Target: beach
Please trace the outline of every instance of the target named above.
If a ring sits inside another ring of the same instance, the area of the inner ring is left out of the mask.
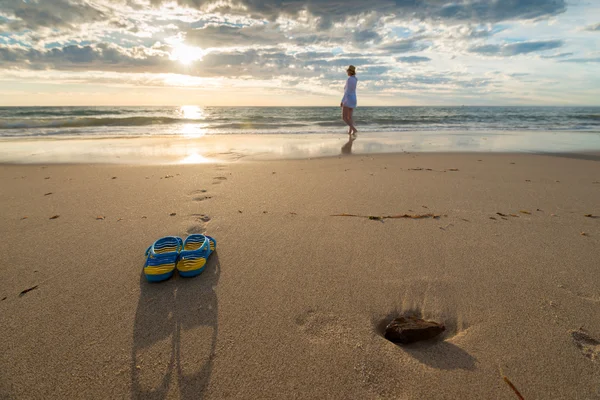
[[[5,164],[0,167],[1,252],[4,260],[0,268],[0,369],[0,399],[119,398],[218,399],[297,398],[408,399],[519,399],[504,377],[527,399],[589,399],[600,398],[600,281],[598,277],[598,251],[600,243],[600,155],[596,153],[410,153],[360,154],[313,159],[181,164]],[[216,238],[218,246],[201,276],[187,279],[176,276],[163,283],[149,284],[142,274],[145,249],[161,236],[205,233]],[[400,347],[383,338],[381,326],[393,316],[410,313],[446,324],[441,339]],[[384,218],[408,214],[424,218]]]

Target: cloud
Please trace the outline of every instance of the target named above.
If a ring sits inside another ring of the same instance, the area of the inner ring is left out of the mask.
[[[600,62],[600,57],[595,57],[597,58],[575,58],[563,60],[558,61],[560,62],[567,63],[596,63]]]
[[[421,51],[429,47],[430,43],[424,41],[423,38],[424,37],[416,36],[411,38],[394,40],[383,44],[378,47],[378,49],[393,53],[401,53]]]
[[[343,21],[348,17],[375,12],[388,15],[392,14],[401,19],[409,19],[459,21],[496,22],[510,20],[520,20],[535,19],[559,14],[566,10],[565,0],[513,0],[509,1],[487,0],[473,0],[452,2],[437,0],[391,0],[338,0],[328,1],[290,0],[283,2],[279,0],[241,0],[231,3],[220,0],[178,0],[179,4],[194,8],[210,10],[214,12],[229,13],[244,13],[256,17],[266,18],[273,21],[282,16],[297,17],[305,12],[320,19],[319,28],[328,29],[333,22]],[[172,0],[150,0],[151,4],[158,5]]]
[[[271,24],[264,24],[242,27],[238,27],[223,25],[209,25],[203,28],[190,30],[186,32],[186,43],[204,48],[211,47],[228,47],[251,46],[277,44],[279,42],[285,41],[285,37],[279,28],[278,24],[275,23]]]
[[[129,72],[168,72],[174,63],[169,60],[168,54],[162,50],[137,47],[126,49],[113,45],[102,43],[94,46],[89,45],[85,46],[73,45],[41,51],[35,49],[12,46],[0,46],[0,64],[6,68],[44,69],[71,70],[88,70],[111,71],[125,69]]]
[[[0,45],[0,68],[11,69],[74,71],[115,71],[133,73],[177,73],[201,77],[240,77],[256,79],[275,79],[282,76],[308,77],[315,76],[324,79],[339,79],[344,76],[344,68],[353,63],[364,72],[365,77],[388,71],[388,67],[381,66],[377,57],[335,55],[331,52],[306,52],[289,55],[284,48],[272,47],[257,49],[249,48],[237,50],[215,50],[208,53],[201,59],[184,66],[170,58],[171,46],[157,44],[149,49],[141,46],[128,48],[106,43],[85,46],[70,45],[59,48],[40,50],[16,46]]]
[[[595,31],[600,32],[600,23],[597,24],[588,26],[584,29],[587,31]]]
[[[431,61],[432,60],[428,57],[418,56],[408,56],[404,57],[397,57],[396,60],[400,62],[407,63],[419,63]]]
[[[561,40],[551,40],[547,41],[533,41],[507,44],[497,45],[490,44],[471,47],[468,52],[489,56],[502,56],[506,57],[554,49],[563,46],[564,42]]]
[[[105,20],[108,16],[102,10],[86,1],[78,0],[71,1],[67,0],[33,0],[29,1],[19,0],[2,0],[2,12],[16,20],[12,21],[7,21],[3,24],[11,31],[17,31],[27,29],[35,30],[41,27],[62,28],[71,28],[77,24],[101,21]]]
[[[380,43],[382,38],[378,32],[371,28],[365,28],[353,26],[337,26],[325,31],[320,31],[312,24],[295,24],[291,27],[284,26],[276,22],[271,23],[257,23],[245,26],[237,26],[210,24],[198,29],[192,29],[185,31],[186,43],[204,48],[217,47],[243,47],[272,46],[285,43],[291,45],[303,46],[314,45],[326,45],[332,43],[344,42],[355,45],[374,44]]]
[[[566,53],[561,53],[553,55],[542,55],[541,58],[547,59],[560,58],[570,56],[574,54],[573,52],[564,52]]]
[[[356,30],[352,35],[355,43],[365,43],[369,42],[378,43],[381,41],[381,36],[376,31],[368,29],[361,30]]]

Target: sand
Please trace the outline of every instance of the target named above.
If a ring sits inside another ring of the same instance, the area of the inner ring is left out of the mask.
[[[591,399],[600,397],[600,219],[584,215],[600,216],[600,157],[596,155],[458,154],[429,154],[419,153],[318,159],[194,165],[5,165],[0,167],[0,254],[0,398],[79,399],[160,398],[205,399],[311,398],[394,399],[518,399],[503,379],[505,375],[526,399]],[[147,284],[141,274],[145,248],[162,235],[184,235],[203,231],[218,239],[218,247],[203,275],[190,279],[177,277],[160,284]],[[401,348],[383,339],[379,327],[386,316],[410,312],[447,324],[443,339]],[[363,217],[331,217],[343,213],[371,216],[432,213],[440,218],[371,220]]]

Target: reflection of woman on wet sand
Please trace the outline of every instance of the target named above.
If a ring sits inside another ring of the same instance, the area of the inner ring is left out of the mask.
[[[343,98],[341,102],[342,112],[342,118],[349,127],[348,134],[353,137],[358,132],[354,125],[353,118],[353,111],[357,104],[357,100],[356,91],[357,81],[355,67],[351,64],[346,71],[348,75],[348,78],[344,90],[344,94]]]
[[[344,155],[347,155],[352,154],[352,145],[355,139],[355,137],[351,135],[349,138],[348,142],[343,145],[341,149],[341,153]]]

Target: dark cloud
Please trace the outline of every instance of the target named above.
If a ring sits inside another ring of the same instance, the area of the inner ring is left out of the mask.
[[[354,40],[354,42],[359,43],[365,43],[369,42],[378,43],[381,41],[381,37],[378,33],[373,30],[366,29],[364,30],[356,30],[353,34],[352,36]]]
[[[571,59],[561,60],[558,62],[575,63],[599,63],[600,61],[600,57],[595,57],[597,58],[573,58]]]
[[[396,60],[403,63],[419,63],[431,61],[432,60],[428,57],[418,56],[408,56],[404,57],[397,57]]]
[[[458,21],[495,22],[510,20],[532,19],[550,16],[564,12],[566,8],[565,0],[472,0],[457,2],[451,2],[444,0],[375,0],[368,1],[360,0],[289,0],[285,1],[277,0],[240,0],[234,3],[243,6],[237,12],[247,15],[266,18],[273,20],[282,15],[297,16],[301,11],[306,11],[319,19],[320,29],[328,29],[333,21],[340,21],[350,16],[376,12],[395,15],[400,18]],[[219,0],[177,0],[180,4],[201,9],[211,6],[222,13],[236,13],[236,8]],[[152,4],[157,5],[171,0],[149,0]]]
[[[17,21],[5,22],[4,27],[11,31],[18,31],[26,29],[34,30],[41,27],[62,28],[72,28],[78,24],[105,20],[107,15],[88,1],[78,0],[32,0],[28,1],[20,0],[2,0],[0,8],[3,12],[14,18]],[[0,29],[2,25],[0,22]]]
[[[168,72],[173,63],[166,55],[155,55],[149,54],[142,48],[122,49],[108,44],[102,43],[94,46],[84,46],[72,45],[43,51],[18,47],[0,47],[0,65],[7,68],[14,67],[29,69],[83,70],[94,70],[109,71],[126,70],[126,72]]]
[[[382,38],[376,31],[369,29],[336,28],[329,31],[317,32],[304,28],[297,27],[292,30],[283,31],[278,23],[271,23],[238,27],[234,26],[213,24],[197,29],[186,30],[186,43],[204,48],[213,47],[228,47],[277,45],[284,43],[301,46],[312,45],[323,45],[345,41],[351,44],[361,45],[366,43],[375,44],[381,42]]]
[[[258,46],[256,45],[276,44],[285,40],[283,33],[279,29],[278,24],[269,24],[267,25],[257,25],[242,27],[236,27],[224,25],[209,25],[200,29],[189,30],[186,35],[186,43],[204,48],[213,47]]]
[[[553,55],[542,55],[541,58],[549,59],[566,57],[569,56],[573,55],[575,53],[569,52],[564,52],[566,53],[561,53]]]
[[[600,32],[600,23],[594,25],[592,25],[585,28],[585,30],[589,31],[593,31]]]
[[[379,46],[378,49],[386,51],[392,53],[399,53],[414,52],[423,50],[429,47],[430,43],[423,41],[421,37],[412,37],[414,38],[401,39],[386,43]]]
[[[505,57],[523,54],[554,49],[561,47],[564,44],[562,40],[552,40],[548,41],[535,41],[514,43],[499,45],[485,45],[470,47],[469,52],[490,56],[505,56]]]

